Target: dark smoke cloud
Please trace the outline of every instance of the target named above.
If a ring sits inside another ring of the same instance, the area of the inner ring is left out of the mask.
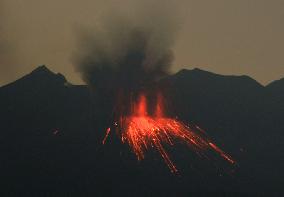
[[[172,50],[174,43],[177,26],[177,12],[172,6],[164,1],[157,1],[154,3],[145,3],[138,5],[136,9],[132,7],[132,12],[137,12],[130,14],[124,10],[120,12],[113,9],[107,14],[103,15],[95,28],[87,30],[83,28],[80,28],[79,48],[75,58],[75,64],[77,69],[82,75],[83,80],[89,85],[93,87],[97,90],[105,91],[122,90],[127,92],[136,90],[164,76],[168,73],[174,57]]]

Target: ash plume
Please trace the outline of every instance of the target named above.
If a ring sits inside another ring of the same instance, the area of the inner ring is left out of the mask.
[[[87,31],[81,31],[81,35],[79,49],[75,57],[77,70],[81,73],[83,80],[97,91],[110,92],[122,91],[125,92],[132,92],[168,74],[171,65],[174,58],[172,48],[174,43],[177,27],[177,15],[171,4],[167,4],[163,1],[153,3],[140,5],[136,9],[132,7],[134,10],[132,14],[124,10],[120,13],[116,10],[111,10],[110,14],[104,15],[94,29]]]
[[[178,27],[176,10],[172,4],[165,1],[145,2],[136,6],[117,8],[108,10],[107,14],[102,15],[100,19],[93,28],[79,28],[80,37],[78,50],[75,56],[75,62],[76,68],[81,74],[82,78],[93,91],[95,96],[94,100],[96,106],[94,110],[96,118],[103,120],[110,120],[106,123],[101,122],[104,126],[118,119],[118,117],[131,113],[131,105],[132,101],[138,99],[138,95],[148,86],[160,78],[166,76],[169,72],[170,67],[174,58],[172,49]]]

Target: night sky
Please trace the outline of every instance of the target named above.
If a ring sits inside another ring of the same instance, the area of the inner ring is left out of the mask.
[[[265,84],[277,79],[284,77],[284,27],[283,23],[284,13],[284,0],[279,0],[181,0],[170,2],[174,10],[168,14],[178,18],[177,22],[179,27],[174,47],[175,59],[172,71],[174,72],[182,68],[191,69],[195,67],[222,74],[237,75],[248,75]],[[126,17],[132,18],[140,9],[147,13],[147,7],[152,7],[150,3],[140,0],[51,0],[0,0],[0,86],[13,81],[40,65],[45,64],[55,72],[60,72],[66,76],[68,80],[76,84],[82,83],[79,74],[75,72],[72,58],[78,42],[78,30],[90,28],[111,10],[121,10]],[[161,0],[160,7],[157,12],[161,11],[167,2]]]

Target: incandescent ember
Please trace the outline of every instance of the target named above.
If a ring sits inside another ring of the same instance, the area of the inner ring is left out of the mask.
[[[199,155],[208,158],[208,154],[209,150],[214,151],[229,163],[234,164],[235,162],[232,157],[224,152],[207,137],[195,128],[191,127],[176,119],[167,117],[164,112],[163,99],[162,95],[158,93],[154,113],[150,114],[148,110],[147,99],[143,93],[138,98],[137,102],[131,103],[131,113],[125,116],[121,115],[118,122],[119,122],[118,127],[122,143],[128,143],[133,152],[134,152],[139,160],[144,159],[146,150],[153,148],[158,151],[172,173],[177,173],[178,169],[173,162],[165,148],[165,144],[173,146],[177,143],[184,143],[193,151]],[[110,128],[108,128],[103,142],[104,145],[110,132]]]

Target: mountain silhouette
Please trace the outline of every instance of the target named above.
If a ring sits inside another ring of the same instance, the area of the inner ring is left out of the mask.
[[[224,76],[198,69],[188,70],[184,69],[175,74],[167,76],[154,84],[161,89],[167,100],[169,115],[174,116],[187,123],[195,124],[204,129],[213,140],[224,150],[232,155],[237,162],[237,166],[229,166],[219,161],[204,161],[181,147],[176,149],[173,157],[181,169],[181,176],[172,175],[164,164],[155,153],[149,155],[145,160],[137,162],[135,156],[126,145],[121,145],[113,133],[108,142],[104,147],[101,143],[105,130],[104,124],[107,120],[101,119],[98,113],[105,113],[96,99],[98,95],[84,85],[73,85],[67,81],[63,75],[54,73],[45,66],[39,66],[35,70],[16,81],[0,88],[1,130],[0,146],[1,154],[1,183],[4,195],[12,196],[130,196],[275,196],[279,196],[283,194],[282,182],[284,162],[283,158],[284,146],[283,124],[284,110],[284,79],[273,82],[267,86],[263,86],[253,79],[247,76]]]
[[[273,91],[278,92],[278,93],[283,95],[284,93],[284,78],[282,78],[282,79],[274,81],[275,82],[270,83],[267,87],[267,89],[270,89],[268,90]]]

